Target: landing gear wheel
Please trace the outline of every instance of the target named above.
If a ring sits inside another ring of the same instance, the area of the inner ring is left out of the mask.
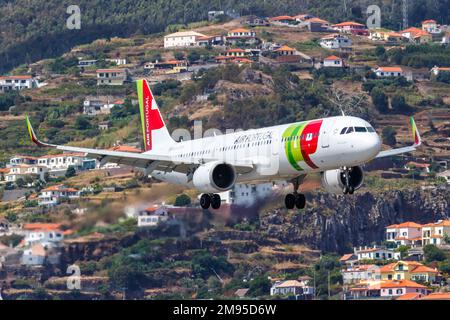
[[[219,195],[217,194],[213,194],[211,197],[211,207],[214,209],[219,209],[221,205],[221,199]]]
[[[296,201],[296,196],[295,198],[294,194],[287,194],[285,198],[285,205],[287,209],[293,209],[295,207]]]
[[[209,208],[211,204],[211,199],[210,195],[206,194],[203,194],[200,199],[200,204],[203,210],[204,209],[209,209]]]
[[[354,187],[352,186],[350,186],[349,189],[348,193],[351,195],[353,195],[355,191]]]
[[[346,195],[349,193],[349,188],[348,187],[344,187],[343,190],[343,194]]]
[[[304,195],[302,194],[297,194],[296,197],[295,202],[295,206],[299,209],[304,209],[306,205],[306,200]]]

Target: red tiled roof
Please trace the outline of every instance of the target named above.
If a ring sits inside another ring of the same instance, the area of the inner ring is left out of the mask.
[[[231,33],[249,33],[250,31],[250,30],[242,28],[238,28],[234,29],[228,32]]]
[[[268,19],[274,21],[290,20],[294,20],[296,19],[292,17],[287,15],[281,15],[283,16],[278,16],[270,18]]]
[[[411,293],[407,293],[395,299],[396,300],[417,300],[422,297],[422,294],[418,293],[413,293],[413,292]]]
[[[334,56],[330,56],[324,59],[325,60],[331,60],[329,61],[336,60],[342,60],[342,59],[338,57],[333,55]]]
[[[350,21],[346,21],[348,22],[344,22],[333,25],[333,27],[337,27],[354,26],[363,26],[364,28],[364,25],[362,24]]]
[[[61,228],[61,224],[57,223],[28,223],[23,226],[23,229],[30,231],[44,230],[49,231],[55,231],[60,229]]]
[[[283,46],[273,51],[278,51],[276,52],[283,51],[294,51],[296,50],[286,45],[283,45]]]
[[[437,275],[438,271],[436,270],[423,265],[419,265],[421,266],[417,266],[413,271],[412,269],[411,273],[436,273]]]
[[[353,255],[351,252],[350,254],[346,254],[341,257],[340,260],[341,261],[346,261],[350,259]]]
[[[386,227],[386,229],[401,228],[420,228],[423,226],[414,222],[405,222],[403,223],[390,225]]]
[[[434,24],[437,22],[435,20],[429,19],[431,20],[426,20],[421,23],[423,24]]]
[[[30,79],[33,77],[29,75],[18,75],[16,76],[0,76],[0,79],[4,79],[19,80],[23,80]]]
[[[432,293],[428,295],[421,298],[421,300],[450,300],[450,293]]]
[[[403,71],[401,67],[380,67],[377,69],[383,72],[401,72]]]
[[[394,288],[419,288],[426,289],[427,287],[423,285],[417,283],[413,281],[407,280],[399,280],[397,281],[388,281],[380,283],[379,286],[381,289]]]

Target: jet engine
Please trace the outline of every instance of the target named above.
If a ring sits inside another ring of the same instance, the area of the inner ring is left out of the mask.
[[[329,170],[322,173],[322,185],[328,192],[336,194],[343,194],[347,192],[343,191],[346,189],[346,175],[345,171],[340,169],[334,170]],[[355,190],[357,190],[362,186],[364,179],[364,174],[363,170],[360,166],[356,166],[349,169],[348,174],[350,194]]]
[[[229,190],[234,186],[237,176],[235,168],[232,165],[217,161],[204,164],[197,168],[193,175],[192,181],[195,187],[201,192],[206,193],[210,193],[221,192]]]

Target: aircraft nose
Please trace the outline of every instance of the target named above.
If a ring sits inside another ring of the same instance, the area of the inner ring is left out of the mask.
[[[378,134],[374,133],[367,136],[365,140],[365,148],[367,153],[372,157],[376,156],[381,150],[381,145],[382,145],[380,137],[379,138]]]

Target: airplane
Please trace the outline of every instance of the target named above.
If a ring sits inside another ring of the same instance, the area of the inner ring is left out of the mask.
[[[287,209],[304,209],[306,204],[305,196],[299,192],[299,188],[307,174],[320,173],[322,186],[329,192],[337,194],[352,194],[362,186],[364,178],[364,172],[361,166],[377,158],[387,157],[415,151],[422,143],[413,116],[410,120],[414,141],[412,146],[382,151],[380,138],[372,126],[365,120],[355,117],[345,115],[230,133],[177,142],[171,137],[147,81],[137,79],[137,84],[143,139],[145,151],[139,154],[127,152],[94,149],[51,144],[40,141],[35,133],[27,114],[26,121],[31,140],[38,146],[55,148],[63,151],[84,153],[89,157],[98,159],[101,165],[110,162],[131,166],[139,169],[158,180],[197,189],[201,193],[200,204],[203,209],[220,209],[221,199],[219,193],[231,190],[236,183],[254,184],[279,181],[290,181],[293,186],[293,192],[286,195],[284,203]]]

